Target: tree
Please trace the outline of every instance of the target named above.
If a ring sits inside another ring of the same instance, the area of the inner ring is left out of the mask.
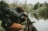
[[[35,4],[33,9],[35,10],[38,9],[39,5],[39,2]]]
[[[48,7],[43,7],[39,9],[38,13],[40,18],[42,18],[46,20],[47,18],[48,20]]]
[[[46,2],[44,3],[45,7],[48,7],[48,3]]]
[[[1,11],[4,11],[6,7],[7,9],[8,5],[6,2],[2,1],[0,3]]]

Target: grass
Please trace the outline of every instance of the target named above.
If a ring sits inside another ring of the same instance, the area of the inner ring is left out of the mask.
[[[5,31],[1,25],[2,21],[0,19],[0,31]]]

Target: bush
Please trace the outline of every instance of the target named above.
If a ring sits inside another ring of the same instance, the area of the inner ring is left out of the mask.
[[[48,8],[46,7],[41,7],[43,8],[39,8],[38,15],[39,13],[39,17],[46,19],[48,19]]]

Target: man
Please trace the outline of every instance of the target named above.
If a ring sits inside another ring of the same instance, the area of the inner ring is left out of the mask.
[[[9,28],[10,29],[16,30],[17,28],[18,31],[22,31],[22,24],[21,23],[25,21],[27,18],[27,14],[25,13],[23,8],[21,7],[17,7],[16,9],[18,16],[17,17],[19,18],[14,18],[13,21],[12,21],[12,18],[11,20],[13,23],[12,24]],[[15,12],[14,13],[15,15]]]
[[[17,7],[15,12],[15,10],[7,10],[5,14],[5,17],[3,17],[2,22],[2,27],[7,31],[8,31],[8,27],[10,30],[9,26],[10,28],[14,23],[18,23],[15,25],[19,26],[20,27],[21,26],[20,30],[22,27],[21,23],[25,21],[27,16],[24,12],[24,9],[21,7]],[[16,25],[18,24],[19,24],[21,25]],[[7,14],[7,12],[8,12],[8,13]],[[18,29],[19,29],[19,28],[18,27]]]

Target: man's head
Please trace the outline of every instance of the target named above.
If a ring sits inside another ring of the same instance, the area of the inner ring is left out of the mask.
[[[23,12],[24,12],[24,8],[22,7],[17,7],[16,10],[18,13]]]

